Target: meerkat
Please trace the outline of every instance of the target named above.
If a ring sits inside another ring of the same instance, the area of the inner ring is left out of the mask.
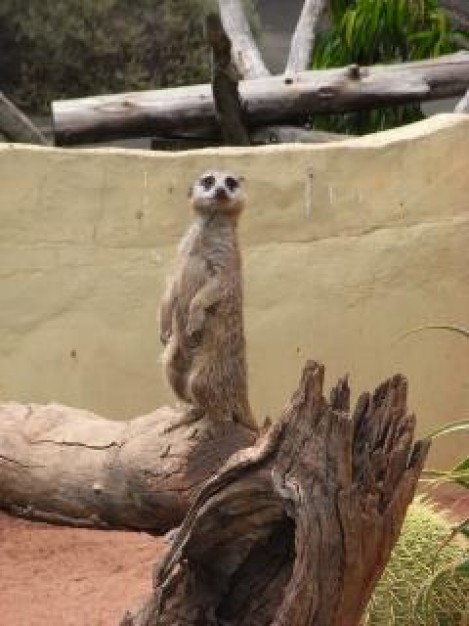
[[[164,346],[163,363],[169,384],[180,399],[191,405],[197,416],[207,415],[214,419],[230,419],[257,430],[248,399],[244,328],[241,260],[237,230],[239,217],[245,206],[245,197],[239,177],[229,172],[209,171],[201,176],[190,189],[189,196],[195,218],[179,245],[176,271],[163,298],[160,314],[161,340]]]

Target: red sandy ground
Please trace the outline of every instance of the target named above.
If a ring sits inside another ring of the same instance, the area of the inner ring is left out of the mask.
[[[152,566],[165,544],[162,539],[153,538],[143,533],[137,533],[66,528],[16,519],[0,512],[0,624],[11,626],[117,626],[125,611],[137,607],[150,591]]]
[[[165,544],[163,540],[139,533],[64,528],[16,519],[0,512],[0,624],[11,626],[117,626],[125,610],[137,607],[150,591],[152,566]],[[469,516],[469,497],[463,492],[446,492],[438,494],[438,500],[450,511],[455,520]]]

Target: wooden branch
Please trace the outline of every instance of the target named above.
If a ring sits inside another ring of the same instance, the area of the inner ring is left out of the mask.
[[[454,28],[464,32],[469,32],[469,3],[465,0],[441,0],[440,4],[445,9],[449,16],[453,27]]]
[[[204,485],[180,528],[173,534],[171,546],[155,568],[153,594],[143,608],[134,615],[127,613],[121,624],[127,626],[219,624],[234,626],[357,626],[378,579],[384,569],[400,531],[407,507],[412,500],[429,446],[429,441],[413,443],[415,420],[406,410],[407,383],[402,376],[396,376],[379,387],[372,396],[363,393],[351,418],[348,413],[350,392],[345,378],[332,389],[330,403],[323,398],[324,368],[311,361],[305,368],[300,384],[281,420],[257,441],[255,446],[236,453],[215,476]]]
[[[0,136],[3,136],[8,141],[19,143],[25,143],[39,145],[48,145],[48,141],[45,137],[35,126],[4,94],[0,92]]]
[[[216,112],[217,119],[220,127],[225,145],[232,145],[245,146],[250,145],[249,136],[243,122],[243,110],[238,89],[239,77],[231,59],[231,42],[224,30],[218,14],[211,14],[207,16],[206,25],[207,39],[212,49],[212,91]]]
[[[469,88],[465,95],[457,104],[455,108],[455,113],[469,113]]]
[[[272,124],[301,124],[313,113],[333,113],[417,102],[465,94],[469,81],[469,53],[458,53],[434,59],[403,64],[361,68],[355,67],[306,72],[290,77],[270,77],[253,81],[244,81],[239,84],[241,98],[245,106],[245,119],[249,129]],[[156,135],[161,132],[186,133],[213,133],[218,128],[210,85],[199,85],[190,87],[53,102],[52,108],[56,142],[62,146],[107,139]]]
[[[255,42],[248,22],[244,12],[241,0],[219,0],[219,7],[221,19],[226,33],[232,43],[232,57],[233,61],[236,66],[241,77],[245,79],[253,79],[268,76],[270,73],[265,65],[260,52]]]
[[[327,0],[305,0],[298,23],[292,38],[290,50],[285,70],[285,74],[289,75],[295,73],[307,70],[310,66],[311,57],[318,24],[327,4]]]
[[[180,523],[203,482],[214,473],[233,452],[252,443],[254,436],[250,431],[230,422],[211,423],[205,419],[185,424],[181,411],[165,407],[127,422],[107,420],[85,411],[52,404],[48,406],[7,404],[0,406],[0,508],[28,518],[69,525],[105,528],[129,528],[149,530],[161,533]]]

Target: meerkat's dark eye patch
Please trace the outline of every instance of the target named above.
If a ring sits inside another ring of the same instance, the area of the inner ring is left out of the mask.
[[[215,182],[215,177],[212,175],[207,175],[209,176],[204,176],[200,181],[201,186],[207,191],[211,189],[214,186]]]
[[[232,192],[236,190],[239,186],[239,181],[233,177],[229,176],[225,179],[225,183],[228,189]]]

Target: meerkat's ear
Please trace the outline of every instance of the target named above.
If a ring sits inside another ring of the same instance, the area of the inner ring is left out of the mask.
[[[193,184],[189,186],[187,195],[189,199],[192,198],[194,189],[194,185]]]
[[[244,176],[240,175],[239,177],[238,175],[238,179],[239,183],[244,183],[245,181],[246,180]]]

